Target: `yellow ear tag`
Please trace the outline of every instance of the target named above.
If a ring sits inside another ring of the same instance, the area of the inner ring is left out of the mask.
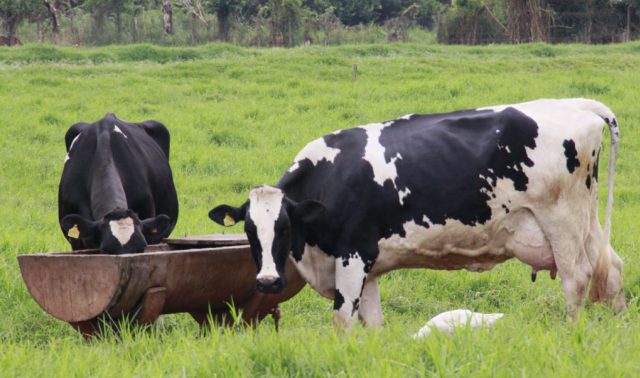
[[[76,239],[78,239],[80,235],[80,233],[77,224],[74,224],[72,228],[70,228],[67,235],[71,238]]]
[[[223,220],[224,226],[232,226],[236,223],[233,217],[228,213],[227,212]]]

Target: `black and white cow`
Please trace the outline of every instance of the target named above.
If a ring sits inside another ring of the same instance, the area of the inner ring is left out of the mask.
[[[123,121],[110,113],[94,124],[79,123],[70,127],[65,136],[67,153],[59,189],[59,220],[62,231],[74,250],[89,248],[98,248],[104,252],[113,254],[141,252],[149,244],[156,243],[170,234],[176,224],[178,215],[178,203],[169,162],[169,133],[165,126],[155,121],[148,121],[136,124]]]
[[[571,317],[576,318],[591,279],[591,300],[604,300],[620,311],[625,307],[621,276],[622,262],[609,244],[615,154],[619,132],[614,114],[602,103],[584,99],[536,101],[442,114],[410,115],[391,121],[338,131],[313,141],[304,147],[276,186],[260,186],[250,192],[248,201],[238,208],[222,205],[210,210],[210,219],[227,226],[243,219],[258,268],[257,287],[264,292],[279,292],[285,285],[283,271],[286,259],[291,256],[304,279],[322,295],[334,300],[334,318],[336,324],[348,326],[351,317],[356,313],[364,323],[375,326],[383,322],[377,279],[379,275],[397,268],[464,269],[484,272],[513,256],[532,267],[533,271],[550,270],[553,277],[560,273]],[[606,220],[604,233],[598,221],[597,192],[598,160],[605,123],[611,131],[611,158]]]

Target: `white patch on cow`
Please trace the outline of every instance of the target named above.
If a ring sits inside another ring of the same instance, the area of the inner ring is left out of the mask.
[[[397,170],[395,165],[395,161],[402,158],[399,153],[388,162],[386,162],[385,155],[385,148],[381,145],[379,140],[381,135],[382,130],[392,124],[394,122],[388,122],[384,123],[375,123],[362,126],[359,127],[367,131],[367,143],[365,147],[365,153],[363,157],[372,167],[374,175],[374,181],[381,186],[383,186],[385,181],[391,180],[395,188],[395,180],[397,177]]]
[[[344,298],[344,302],[341,307],[334,312],[341,313],[338,317],[347,327],[349,323],[348,318],[355,314],[354,301],[360,298],[367,274],[365,271],[365,263],[357,253],[350,255],[346,262],[340,258],[336,260],[336,271],[335,276],[336,288]]]
[[[317,246],[311,246],[306,244],[301,260],[295,262],[296,267],[301,275],[309,285],[321,295],[330,299],[334,299],[335,281],[335,276],[336,258],[327,254]]]
[[[114,132],[118,133],[124,136],[126,140],[127,137],[118,126],[114,124]]]
[[[399,152],[387,162],[385,158],[385,149],[380,142],[380,137],[383,129],[395,123],[392,121],[384,123],[373,123],[359,127],[367,131],[367,143],[365,147],[365,152],[363,159],[371,165],[374,175],[374,180],[378,185],[383,186],[386,181],[390,180],[396,190],[398,190],[399,204],[403,204],[404,198],[410,192],[408,188],[404,190],[399,190],[395,182],[398,176],[397,169],[395,163],[398,159],[403,159]]]
[[[492,326],[496,321],[505,315],[501,313],[486,314],[473,312],[466,309],[458,309],[460,310],[455,310],[444,312],[435,316],[427,322],[425,326],[420,329],[413,337],[415,339],[421,338],[430,335],[434,329],[444,333],[449,334],[453,334],[456,328],[461,327],[468,327],[472,329],[482,327]]]
[[[279,216],[284,196],[283,192],[279,189],[268,186],[262,186],[252,190],[249,195],[250,206],[248,215],[255,225],[257,230],[257,236],[262,248],[262,264],[260,272],[257,275],[257,279],[268,278],[266,277],[275,278],[279,277],[274,259],[272,253],[272,249],[275,236],[275,223]]]
[[[409,188],[404,189],[406,190],[400,190],[398,191],[399,195],[400,204],[403,205],[404,203],[404,198],[410,194],[411,192]]]
[[[329,147],[323,138],[319,138],[309,143],[298,153],[294,159],[294,164],[289,168],[289,172],[292,172],[299,168],[299,162],[303,160],[308,159],[315,166],[321,161],[325,160],[326,161],[332,163],[338,154],[341,152],[340,149]]]
[[[70,153],[75,143],[78,139],[82,133],[79,133],[72,141],[70,145],[69,150],[66,155],[64,162],[65,164],[70,158]]]
[[[447,269],[465,269],[471,271],[484,271],[489,270],[502,261],[507,253],[504,247],[504,236],[492,238],[492,229],[484,225],[468,226],[455,219],[446,219],[444,224],[434,224],[425,215],[422,220],[428,225],[427,227],[417,224],[412,220],[403,224],[404,236],[395,234],[388,238],[379,240],[378,245],[380,250],[380,254],[373,268],[373,273],[377,274],[392,270],[398,266],[418,268]],[[449,259],[452,254],[467,257],[468,261],[462,265],[459,261]],[[492,256],[496,259],[484,259],[481,263],[474,259],[480,256]],[[500,216],[501,220],[506,215],[503,210]]]
[[[415,114],[411,113],[413,114],[408,114],[398,118],[398,119],[403,120],[410,120],[410,118]]]
[[[110,221],[109,226],[112,234],[119,242],[122,246],[126,245],[129,241],[135,230],[134,226],[134,222],[132,218],[128,217],[122,219]]]

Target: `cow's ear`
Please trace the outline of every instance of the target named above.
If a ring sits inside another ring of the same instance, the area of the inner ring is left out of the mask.
[[[79,215],[75,214],[71,214],[64,217],[61,221],[61,226],[64,231],[65,235],[69,238],[74,239],[94,237],[98,228],[99,222],[92,221],[84,218]]]
[[[247,205],[246,203],[240,207],[234,207],[226,205],[221,205],[216,207],[209,212],[209,218],[215,222],[221,225],[226,226],[232,226],[236,223],[240,221],[244,221],[246,214],[246,209]]]
[[[142,232],[145,238],[148,243],[153,244],[159,242],[164,236],[171,225],[170,218],[164,214],[157,215],[158,216],[141,221],[142,227]]]
[[[69,152],[70,149],[73,141],[82,131],[88,127],[92,126],[91,125],[86,123],[77,123],[73,125],[66,131],[65,138],[66,151]]]
[[[326,210],[325,206],[321,203],[317,201],[313,200],[304,200],[294,205],[294,209],[293,214],[295,218],[300,220],[305,223],[309,223],[314,221],[320,217]]]
[[[170,136],[169,132],[165,126],[161,123],[153,120],[149,120],[139,124],[145,131],[158,145],[163,151],[168,159],[170,151]]]

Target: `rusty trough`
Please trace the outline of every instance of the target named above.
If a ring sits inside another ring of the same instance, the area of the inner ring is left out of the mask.
[[[277,325],[279,315],[278,304],[296,295],[303,287],[305,283],[291,263],[286,268],[289,285],[282,293],[275,295],[266,295],[258,293],[255,288],[256,269],[245,235],[216,235],[168,239],[165,243],[148,246],[143,253],[118,255],[100,254],[96,249],[63,253],[27,254],[18,256],[21,273],[28,289],[34,299],[48,314],[66,322],[86,336],[96,333],[103,318],[117,319],[125,315],[141,324],[151,324],[162,314],[187,312],[204,327],[212,317],[217,323],[229,324],[233,322],[229,304],[242,311],[242,319],[250,324],[254,324],[269,314],[273,315]]]

